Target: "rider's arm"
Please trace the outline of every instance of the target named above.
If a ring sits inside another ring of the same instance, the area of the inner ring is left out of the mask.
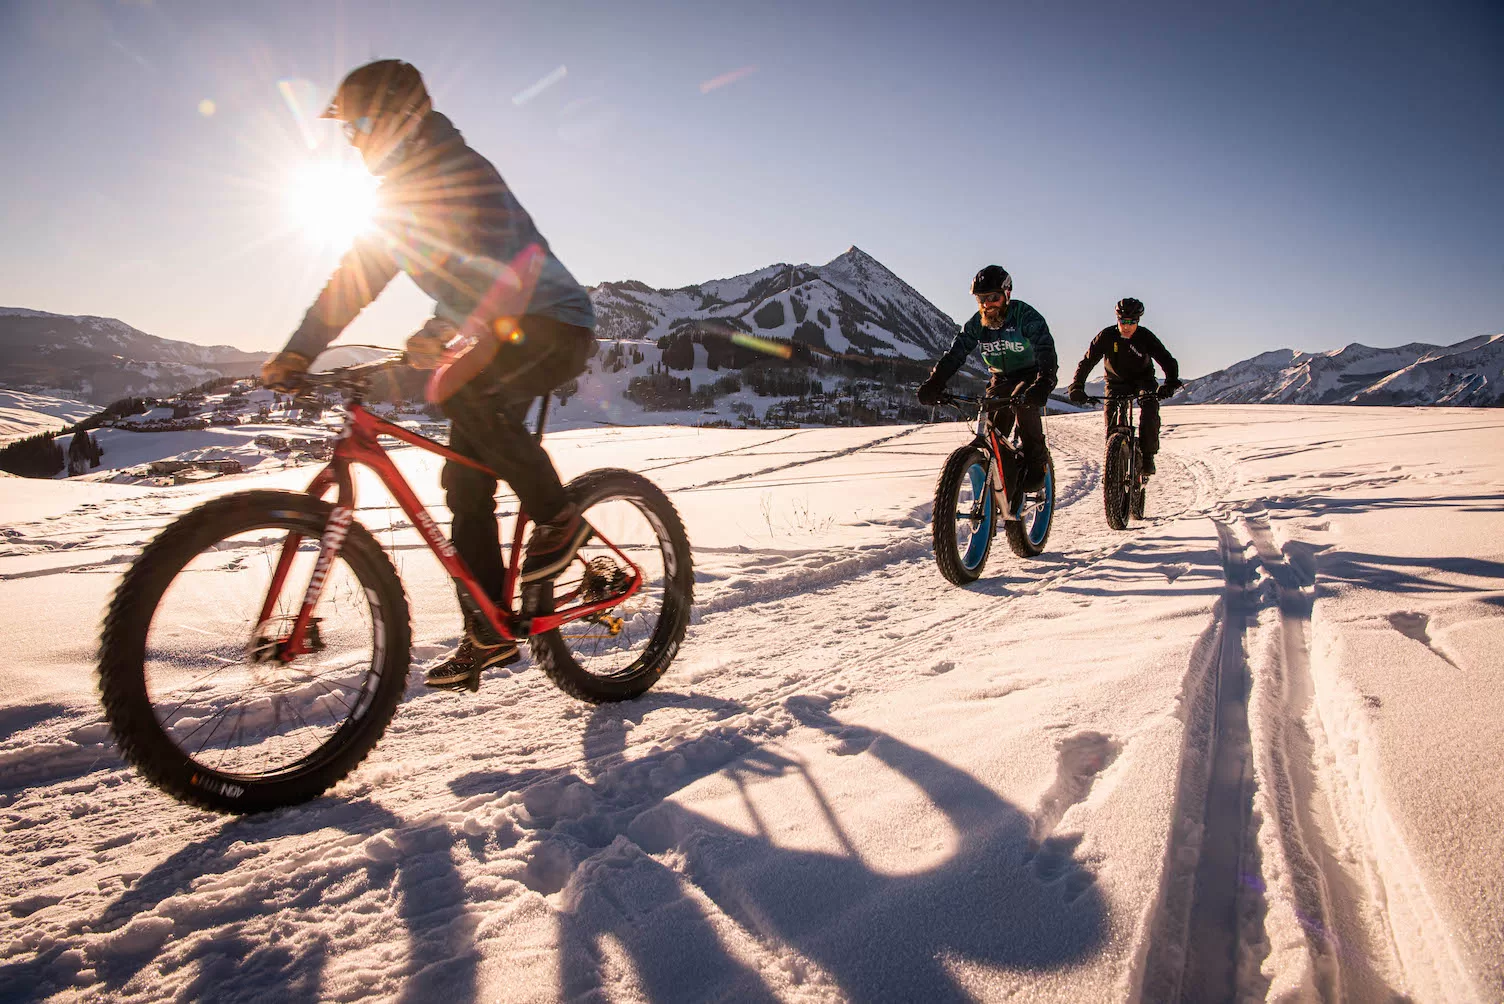
[[[399,271],[397,263],[377,237],[358,240],[346,254],[287,344],[286,349],[311,359],[316,358],[362,310],[374,300]]]
[[[1040,374],[1032,384],[1032,391],[1039,395],[1046,395],[1057,386],[1059,366],[1058,357],[1053,337],[1044,318],[1035,311],[1032,317],[1027,318],[1022,326],[1023,333],[1033,341],[1035,358]]]
[[[1178,362],[1155,335],[1150,342],[1149,353],[1152,359],[1158,362],[1165,375],[1165,383],[1175,385],[1180,383],[1178,372]]]
[[[1105,354],[1105,341],[1103,333],[1098,333],[1090,343],[1086,352],[1076,369],[1071,385],[1073,387],[1083,388],[1092,370]]]
[[[976,335],[970,331],[972,326],[969,321],[956,335],[951,348],[937,361],[929,379],[943,385],[961,368],[978,343]]]

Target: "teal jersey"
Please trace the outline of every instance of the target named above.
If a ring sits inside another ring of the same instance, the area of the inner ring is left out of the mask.
[[[1058,359],[1052,335],[1043,316],[1030,305],[1020,300],[1011,300],[999,328],[989,328],[983,325],[980,312],[973,315],[956,336],[952,346],[937,364],[936,371],[946,379],[960,368],[973,350],[980,349],[984,363],[995,374],[1011,377],[1037,372],[1053,387],[1058,369]]]

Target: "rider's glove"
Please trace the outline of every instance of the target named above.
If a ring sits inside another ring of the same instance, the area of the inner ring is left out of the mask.
[[[1035,384],[1025,389],[1022,395],[1022,403],[1029,408],[1045,408],[1049,400],[1051,387]]]
[[[308,371],[311,359],[298,352],[283,350],[267,360],[263,365],[261,373],[263,383],[270,388],[278,390],[293,390],[300,382],[299,378]]]
[[[1085,406],[1090,403],[1090,399],[1083,386],[1077,385],[1072,385],[1068,391],[1068,398],[1071,403],[1080,406]]]
[[[944,392],[945,381],[939,380],[933,374],[918,386],[916,394],[921,404],[928,406],[933,406],[939,403]]]
[[[1173,396],[1183,385],[1178,381],[1167,381],[1158,388],[1156,392],[1156,397],[1160,400],[1166,400]]]
[[[435,317],[430,319],[420,330],[409,336],[406,343],[407,361],[414,368],[427,370],[434,369],[441,364],[446,345],[458,334],[457,328],[445,319]]]

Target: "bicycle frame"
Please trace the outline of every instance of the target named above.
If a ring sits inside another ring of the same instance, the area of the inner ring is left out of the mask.
[[[284,663],[310,651],[305,638],[330,568],[339,552],[355,513],[355,491],[350,469],[354,463],[371,468],[419,532],[443,568],[473,605],[473,612],[484,618],[503,640],[513,641],[555,629],[564,624],[615,606],[642,589],[644,572],[614,544],[596,532],[595,539],[605,544],[632,571],[625,589],[603,600],[570,606],[579,595],[578,589],[564,596],[564,609],[532,617],[523,617],[514,606],[527,513],[519,507],[506,568],[501,602],[493,602],[414,493],[377,438],[385,435],[495,477],[491,469],[441,444],[369,413],[358,398],[345,402],[345,419],[330,461],[315,477],[306,492],[318,499],[337,489],[337,499],[320,540],[320,550],[298,614],[285,639],[276,645],[275,657]],[[303,536],[293,533],[285,540],[258,622],[267,625]],[[544,416],[540,412],[538,433],[541,437]]]
[[[976,445],[988,453],[992,460],[990,476],[994,490],[1000,493],[1004,503],[1002,509],[1004,521],[1016,521],[1021,518],[1024,493],[1020,491],[1015,499],[1011,488],[1018,484],[1022,469],[1022,455],[1017,439],[1019,435],[1016,425],[1009,437],[999,437],[992,416],[992,410],[987,407],[985,398],[974,398],[958,395],[949,395],[953,402],[978,405],[976,424]]]

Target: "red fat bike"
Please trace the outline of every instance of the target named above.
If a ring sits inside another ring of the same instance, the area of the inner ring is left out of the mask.
[[[183,801],[218,811],[251,812],[304,802],[324,792],[359,764],[379,740],[404,692],[410,661],[409,609],[403,586],[386,551],[356,518],[354,464],[375,473],[456,585],[465,609],[500,639],[528,641],[535,661],[562,690],[583,701],[606,702],[635,698],[653,685],[674,659],[689,622],[693,583],[690,548],[679,514],[661,490],[634,472],[612,469],[587,472],[566,487],[596,532],[559,578],[518,589],[518,572],[528,516],[517,512],[501,602],[489,599],[377,439],[384,435],[483,471],[488,469],[432,440],[371,414],[362,404],[373,376],[403,364],[402,355],[307,376],[309,387],[335,389],[344,398],[344,420],[329,463],[304,492],[250,491],[224,496],[188,512],[161,532],[126,571],[107,612],[100,651],[99,681],[105,713],[123,754],[150,782]],[[543,436],[547,398],[538,413],[537,434]]]

